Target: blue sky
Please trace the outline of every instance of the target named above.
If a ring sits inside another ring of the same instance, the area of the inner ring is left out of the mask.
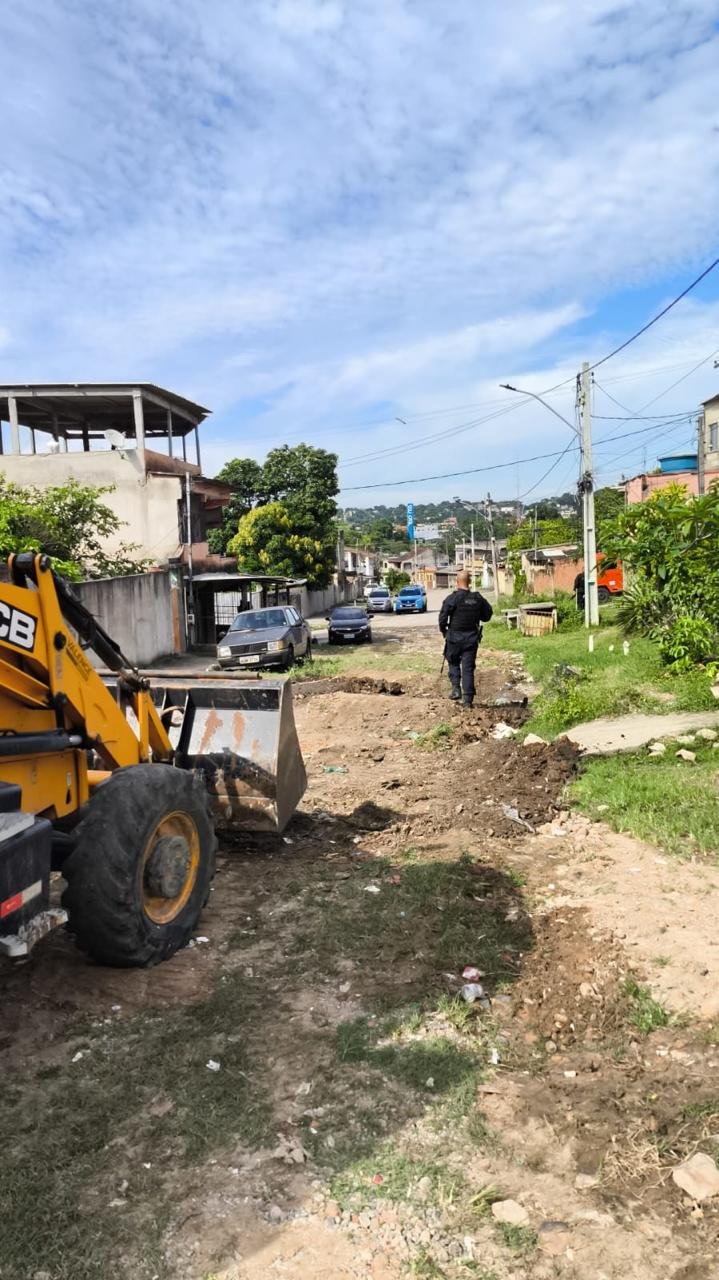
[[[395,480],[500,463],[565,447],[567,430],[536,404],[481,422],[507,399],[497,384],[508,380],[538,391],[575,374],[581,360],[599,357],[673,295],[717,253],[719,107],[715,105],[719,48],[715,4],[677,0],[521,0],[487,6],[464,0],[129,0],[25,0],[0,15],[0,92],[4,100],[0,226],[0,367],[2,380],[146,380],[166,385],[213,408],[202,449],[206,470],[215,471],[225,459],[304,439],[338,451],[346,504],[497,492],[505,497],[533,489],[548,464],[395,489]],[[660,394],[655,411],[686,411],[719,388],[712,360],[665,395],[666,388],[719,346],[719,282],[709,281],[647,336],[601,370],[601,385],[634,412]],[[690,438],[688,426],[600,447],[596,455],[602,481]],[[534,494],[572,486],[576,465],[570,453]],[[418,440],[466,424],[474,425],[419,447]],[[571,389],[552,399],[571,418]],[[612,403],[597,391],[597,412],[610,412]],[[597,423],[598,438],[615,427]]]

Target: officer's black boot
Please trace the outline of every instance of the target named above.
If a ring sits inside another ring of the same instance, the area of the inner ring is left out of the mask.
[[[461,691],[459,687],[453,686],[451,690],[450,696],[450,700],[455,701],[460,701],[461,697]]]

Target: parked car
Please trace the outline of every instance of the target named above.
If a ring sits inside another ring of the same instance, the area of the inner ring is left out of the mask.
[[[372,642],[372,635],[370,619],[366,610],[358,607],[336,607],[328,617],[328,640],[330,644],[341,643],[346,641],[361,642]]]
[[[401,588],[395,602],[394,608],[396,613],[411,612],[427,612],[427,596],[425,586],[416,584],[412,584]]]
[[[310,627],[293,606],[275,606],[241,612],[235,617],[228,632],[218,644],[217,653],[219,665],[224,668],[238,666],[291,668],[296,659],[312,660],[312,639]]]
[[[393,608],[392,603],[391,594],[387,586],[372,586],[367,592],[366,596],[367,608],[368,613],[391,613]]]

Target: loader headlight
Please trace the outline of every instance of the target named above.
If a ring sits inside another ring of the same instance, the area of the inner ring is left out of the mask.
[[[267,648],[268,652],[277,652],[287,647],[287,641],[285,639],[268,642]]]
[[[230,648],[226,646],[222,646],[218,648],[218,657],[231,657],[232,652]]]

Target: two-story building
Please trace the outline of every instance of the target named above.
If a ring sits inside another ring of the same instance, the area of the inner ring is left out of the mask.
[[[0,473],[11,483],[44,490],[74,480],[81,484],[108,488],[103,500],[123,522],[119,530],[106,539],[105,550],[111,554],[122,543],[136,544],[137,556],[159,567],[187,561],[190,546],[195,569],[221,568],[235,562],[209,554],[207,540],[210,530],[218,525],[231,492],[227,485],[202,475],[198,429],[211,411],[166,389],[147,383],[72,384],[7,384],[0,387]]]

